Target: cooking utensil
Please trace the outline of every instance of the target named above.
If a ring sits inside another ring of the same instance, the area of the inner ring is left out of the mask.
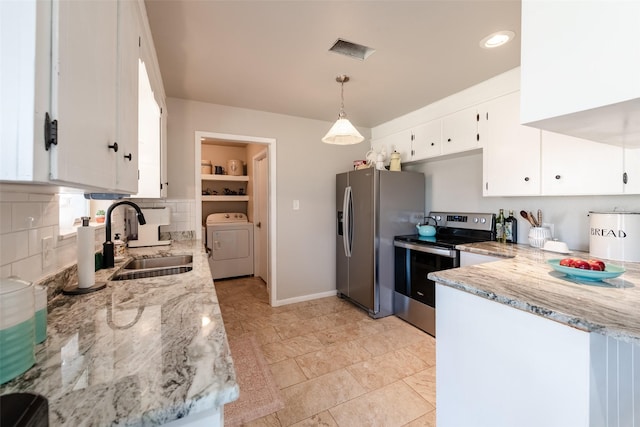
[[[528,212],[529,217],[530,217],[532,222],[535,228],[536,227],[540,227],[540,225],[537,221],[536,217],[534,216],[532,212]]]
[[[543,222],[542,221],[542,211],[539,209],[538,208],[537,215],[537,221],[539,226],[542,226]]]
[[[526,211],[522,210],[521,209],[520,214],[524,219],[525,219],[534,227],[536,226],[532,219]]]

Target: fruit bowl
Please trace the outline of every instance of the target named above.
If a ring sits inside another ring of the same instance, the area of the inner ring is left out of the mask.
[[[559,265],[561,259],[551,259],[546,262],[556,271],[557,271],[580,280],[593,281],[600,281],[606,279],[616,278],[626,271],[623,267],[611,264],[607,264],[604,271],[589,270],[563,266]]]

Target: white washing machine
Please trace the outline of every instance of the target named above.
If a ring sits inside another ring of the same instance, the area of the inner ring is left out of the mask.
[[[253,223],[249,222],[245,213],[215,213],[207,216],[206,225],[206,244],[209,255],[209,263],[213,278],[218,279],[241,276],[254,275]]]

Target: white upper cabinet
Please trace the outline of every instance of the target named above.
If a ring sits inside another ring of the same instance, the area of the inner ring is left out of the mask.
[[[448,154],[472,150],[476,148],[480,148],[480,136],[478,132],[479,112],[478,107],[472,107],[457,112],[447,116],[442,119],[442,154]]]
[[[13,40],[3,45],[2,78],[2,169],[0,179],[4,181],[53,184],[82,188],[88,191],[131,193],[137,190],[137,90],[138,32],[135,2],[110,0],[80,1],[25,0],[17,2],[0,2],[2,26],[1,30],[2,40]],[[51,128],[52,145],[45,145],[45,114],[58,126]]]
[[[53,117],[58,121],[58,143],[51,148],[51,179],[63,183],[78,184],[111,190],[116,186],[116,172],[117,156],[123,155],[117,140],[116,127],[118,21],[118,2],[110,0],[91,1],[56,1],[58,21],[54,21],[54,33],[57,37],[58,43],[54,52],[54,78]]]
[[[640,1],[617,1],[589,0],[568,1],[522,0],[521,78],[522,104],[521,119],[523,123],[547,130],[596,141],[640,149],[640,44]]]
[[[629,148],[624,151],[624,162],[623,185],[623,192],[626,194],[640,194],[640,148]]]
[[[540,130],[519,124],[519,112],[520,92],[516,92],[497,98],[485,104],[483,108],[486,112],[487,123],[483,149],[483,171],[484,177],[483,196],[516,196],[539,195],[541,190],[540,177]]]
[[[621,148],[613,145],[586,140],[546,131],[542,131],[542,195],[583,195],[620,194],[623,190],[623,157]]]
[[[0,63],[0,150],[0,181],[27,182],[47,182],[49,178],[49,153],[45,150],[44,133],[45,114],[51,109],[51,2],[44,0],[23,0],[21,1],[0,1],[0,42],[2,46],[2,59]]]
[[[415,127],[412,132],[412,139],[411,143],[412,147],[412,160],[421,160],[440,155],[442,150],[442,120],[433,120],[425,124]]]

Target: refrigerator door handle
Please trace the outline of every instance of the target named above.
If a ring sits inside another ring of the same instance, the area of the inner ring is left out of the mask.
[[[351,257],[351,245],[352,243],[351,238],[352,234],[351,225],[351,207],[352,191],[350,186],[347,186],[344,191],[343,204],[343,244],[346,257]]]

